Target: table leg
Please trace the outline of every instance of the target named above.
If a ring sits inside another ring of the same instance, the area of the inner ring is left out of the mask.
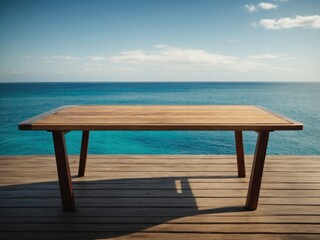
[[[258,134],[257,142],[252,166],[251,175],[248,191],[246,202],[246,208],[249,210],[256,210],[258,203],[261,184],[266,153],[269,135],[269,131],[259,131]]]
[[[235,131],[235,136],[236,150],[237,160],[238,176],[239,178],[243,178],[246,176],[245,167],[244,150],[243,146],[243,142],[242,131]]]
[[[63,209],[66,211],[74,210],[75,208],[73,189],[72,184],[70,171],[67,153],[66,151],[66,147],[64,134],[66,134],[62,131],[52,131],[54,145],[56,160],[57,168],[59,181],[61,197]]]
[[[89,135],[89,131],[83,131],[82,136],[82,140],[80,156],[79,166],[78,175],[80,177],[84,176],[85,172],[87,156],[88,148]]]

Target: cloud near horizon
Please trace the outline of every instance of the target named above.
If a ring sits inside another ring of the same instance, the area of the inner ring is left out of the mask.
[[[54,61],[63,62],[72,62],[77,61],[80,59],[78,58],[73,56],[67,55],[49,55],[51,56],[46,56],[42,57],[42,61],[43,60],[46,62],[56,62]],[[32,58],[29,56],[25,56],[25,58],[30,58],[28,59]]]
[[[151,79],[161,81],[182,79],[186,80],[224,80],[228,81],[232,80],[236,81],[238,78],[243,81],[253,79],[263,79],[268,76],[286,73],[286,75],[291,74],[295,70],[291,66],[302,59],[283,53],[258,53],[254,55],[249,55],[241,56],[210,52],[203,49],[187,48],[176,47],[165,45],[156,45],[151,49],[134,49],[129,51],[125,51],[112,55],[91,55],[87,56],[55,55],[40,57],[29,56],[23,59],[38,68],[19,68],[6,71],[0,71],[3,76],[15,76],[19,75],[32,76],[43,76],[56,79],[67,78],[85,79],[92,78],[98,80],[129,80],[134,79],[147,80]],[[43,65],[38,65],[42,62]]]
[[[156,45],[155,50],[151,51],[140,50],[126,51],[114,56],[110,57],[109,61],[119,64],[125,64],[149,66],[161,66],[170,69],[174,68],[179,69],[185,69],[186,71],[194,69],[205,69],[209,70],[226,69],[244,72],[254,70],[265,65],[265,64],[257,61],[253,61],[248,58],[239,58],[241,57],[227,55],[210,53],[201,49],[181,48],[174,47],[163,45]]]
[[[199,49],[177,48],[164,45],[155,45],[155,51],[151,51],[137,50],[122,52],[121,54],[111,57],[110,60],[117,63],[120,62],[132,63],[155,64],[159,64],[166,63],[173,64],[175,63],[180,64],[198,64],[196,65],[207,64],[213,65],[222,64],[231,64],[239,59],[234,56],[221,55],[209,53],[203,50]]]
[[[160,68],[162,72],[193,72],[202,71],[206,72],[221,71],[227,71],[246,72],[269,69],[279,70],[280,68],[271,64],[269,60],[277,61],[286,60],[292,60],[296,59],[283,53],[271,53],[242,57],[230,55],[211,53],[201,49],[185,48],[174,47],[165,45],[155,45],[152,50],[143,50],[139,49],[128,51],[123,51],[118,54],[109,56],[105,55],[94,55],[86,57],[83,63],[84,71],[91,72],[103,72],[117,70],[115,71],[124,70],[125,72],[146,71],[153,71]]]
[[[320,29],[320,15],[301,16],[297,15],[293,18],[288,17],[284,18],[272,19],[262,19],[258,22],[254,22],[252,25],[255,27],[261,27],[266,29],[267,30],[273,30],[290,29],[294,28],[313,29]]]
[[[256,55],[248,56],[249,59],[256,60],[278,60],[282,61],[287,60],[293,60],[297,59],[295,57],[291,57],[286,54],[278,53],[280,54],[266,54]]]

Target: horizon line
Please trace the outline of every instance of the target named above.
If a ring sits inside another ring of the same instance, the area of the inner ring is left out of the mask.
[[[0,84],[17,83],[22,83],[20,84],[27,83],[320,83],[320,81],[213,81],[207,80],[209,81],[14,81],[6,82],[8,81],[2,82],[0,80]]]

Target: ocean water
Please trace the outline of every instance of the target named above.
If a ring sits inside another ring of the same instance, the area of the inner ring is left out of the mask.
[[[86,104],[90,105],[105,104],[135,105],[140,104],[150,105],[155,104],[159,105],[164,104],[172,105],[179,104],[234,104],[259,105],[287,116],[304,124],[304,131],[279,131],[271,133],[268,149],[268,154],[316,155],[320,153],[320,83],[173,83],[4,83],[0,84],[0,117],[1,121],[0,138],[0,155],[54,154],[51,133],[44,131],[18,131],[19,122],[44,112],[63,105],[75,105]],[[206,131],[93,131],[90,136],[89,154],[234,154],[235,152],[233,132],[225,131],[210,132]],[[81,132],[74,131],[66,134],[68,154],[79,154],[81,138]],[[253,132],[244,132],[245,153],[253,154],[256,141],[257,134]]]

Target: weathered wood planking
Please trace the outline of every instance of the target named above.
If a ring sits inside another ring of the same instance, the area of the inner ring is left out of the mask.
[[[73,212],[63,212],[61,208],[54,156],[0,156],[0,239],[74,239],[142,239],[159,240],[165,239],[174,240],[191,239],[208,240],[225,239],[234,240],[239,239],[260,240],[307,239],[318,240],[320,236],[320,156],[267,156],[260,199],[260,207],[255,211],[245,211],[243,206],[248,185],[248,179],[237,177],[235,156],[186,155],[88,155],[87,177],[74,178],[74,188],[79,208]],[[73,177],[77,175],[78,159],[71,155],[70,166]],[[249,171],[252,156],[245,156]],[[207,169],[206,175],[200,174]]]

